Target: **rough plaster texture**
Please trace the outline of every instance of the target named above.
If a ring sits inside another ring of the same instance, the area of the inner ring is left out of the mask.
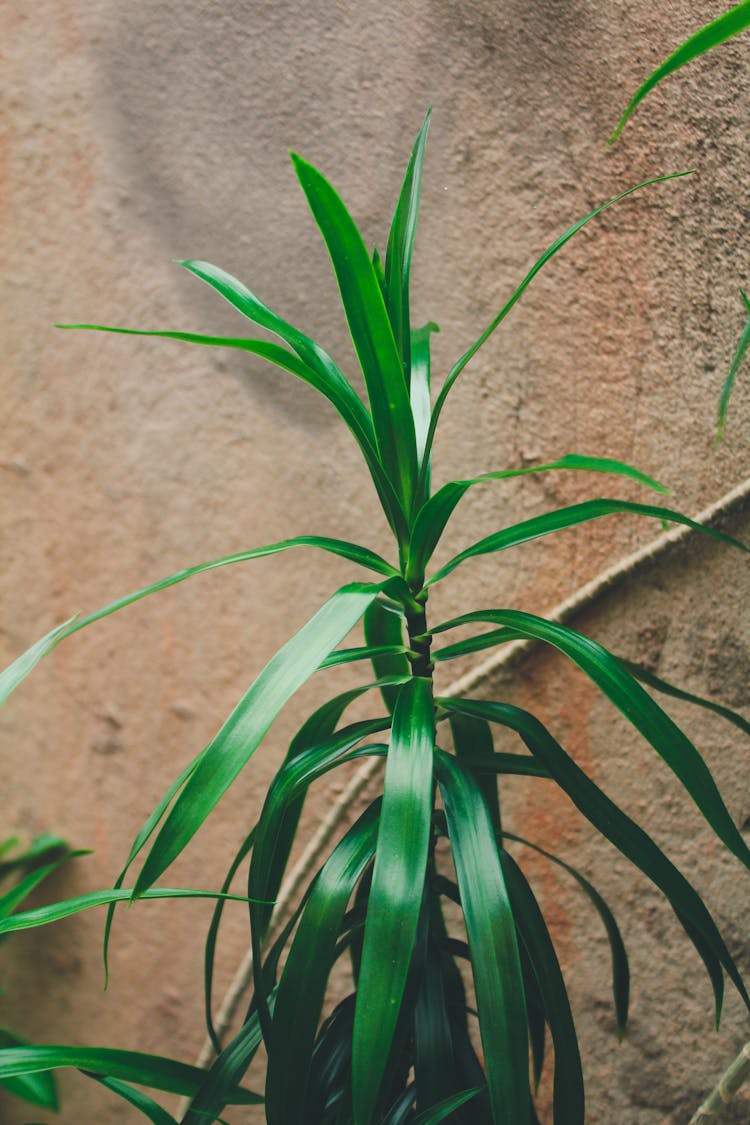
[[[311,529],[387,549],[385,531],[349,439],[309,390],[244,359],[170,344],[54,331],[54,320],[242,332],[238,318],[169,260],[204,256],[245,278],[264,299],[353,367],[329,266],[286,157],[292,147],[329,173],[370,239],[382,242],[411,142],[428,102],[434,106],[415,274],[415,314],[441,322],[434,349],[436,381],[488,321],[545,245],[594,204],[655,173],[698,167],[698,176],[649,189],[592,224],[539,278],[498,335],[463,375],[446,410],[436,449],[437,480],[584,451],[627,459],[674,486],[676,507],[697,511],[749,474],[750,381],[740,379],[723,448],[712,448],[715,401],[742,323],[736,285],[747,283],[748,38],[730,44],[657,90],[612,151],[603,142],[635,84],[676,44],[724,3],[567,0],[292,4],[47,0],[28,6],[4,0],[1,235],[4,243],[0,650],[8,661],[54,623],[188,564]],[[95,853],[60,875],[50,893],[73,894],[111,883],[142,820],[180,768],[208,739],[266,659],[352,571],[345,563],[304,553],[206,575],[76,636],[39,669],[1,714],[3,833],[59,832]],[[679,1125],[750,1030],[747,1016],[731,996],[720,1034],[713,1032],[708,982],[665,905],[554,791],[515,785],[507,795],[509,822],[586,870],[619,909],[634,968],[633,1026],[620,1047],[613,1036],[605,941],[596,918],[558,873],[533,856],[523,857],[547,904],[585,1043],[591,1122]],[[85,915],[3,946],[3,1021],[33,1039],[129,1046],[191,1059],[201,1044],[200,964],[204,905],[145,904],[116,923],[110,993],[101,993],[100,917]],[[488,685],[534,706],[593,776],[648,826],[705,893],[740,961],[750,970],[747,875],[716,846],[662,767],[579,677],[550,655],[525,663],[512,681]],[[748,707],[747,567],[741,556],[693,541],[576,622],[613,648],[729,705]],[[655,532],[640,521],[610,520],[465,567],[433,598],[433,620],[469,606],[506,604],[542,612]],[[314,690],[306,687],[275,727],[270,742],[174,870],[173,884],[215,885],[258,808],[265,787]],[[452,547],[555,504],[603,494],[637,496],[625,485],[561,475],[478,488],[454,519]],[[709,760],[738,824],[748,822],[750,749],[733,728],[675,706]],[[132,1122],[135,1113],[75,1075],[62,1078],[64,1124]],[[222,940],[220,983],[226,983],[245,946],[241,909]],[[0,1094],[0,1120],[19,1125],[29,1113]],[[310,832],[333,796],[322,787],[308,810]],[[353,683],[357,673],[337,671],[336,684]],[[731,526],[750,539],[747,515]]]

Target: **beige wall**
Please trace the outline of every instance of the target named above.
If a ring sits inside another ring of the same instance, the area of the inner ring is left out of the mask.
[[[699,175],[649,189],[591,226],[549,266],[453,392],[435,450],[437,481],[581,451],[626,459],[673,486],[675,507],[697,512],[749,476],[750,378],[740,378],[723,447],[713,449],[714,405],[743,322],[736,286],[747,283],[750,80],[747,36],[679,75],[654,94],[612,151],[603,142],[636,83],[679,41],[725,3],[569,0],[291,4],[40,0],[31,7],[4,0],[3,301],[1,656],[9,661],[52,624],[191,563],[310,530],[389,548],[353,444],[307,388],[235,356],[157,342],[55,331],[55,320],[242,333],[240,319],[169,261],[202,256],[242,276],[267,302],[353,366],[328,264],[286,154],[297,149],[333,179],[369,239],[382,244],[410,146],[428,103],[434,106],[415,271],[415,315],[436,320],[435,381],[487,323],[546,244],[597,202],[658,173],[697,167]],[[141,604],[70,640],[34,674],[0,715],[5,834],[55,831],[95,853],[58,877],[56,895],[110,885],[142,820],[184,763],[206,742],[268,657],[353,570],[343,562],[301,553],[212,573]],[[558,873],[526,857],[550,912],[584,1040],[592,1123],[682,1123],[750,1029],[733,995],[717,1036],[704,971],[663,902],[611,849],[598,844],[563,797],[508,784],[512,825],[582,867],[617,906],[634,966],[632,1031],[618,1047],[608,997],[608,948],[595,916]],[[110,992],[101,993],[101,916],[84,915],[2,947],[3,1021],[38,1041],[100,1043],[193,1058],[201,1045],[201,905],[141,904],[115,926]],[[593,606],[575,623],[626,656],[651,660],[662,674],[730,705],[748,707],[747,565],[741,556],[693,539]],[[521,666],[503,689],[539,709],[589,772],[647,826],[705,894],[741,963],[750,970],[748,878],[711,838],[666,771],[579,678],[550,656]],[[433,619],[471,607],[506,604],[543,612],[659,532],[653,524],[614,519],[464,567],[434,600]],[[306,687],[169,879],[175,885],[215,885],[253,818],[275,765],[316,689]],[[593,495],[640,496],[627,485],[563,476],[477,488],[454,520],[452,550],[508,522]],[[749,820],[748,745],[731,726],[674,706],[707,756],[739,824]],[[64,1078],[64,1124],[131,1122],[135,1114],[76,1075]],[[235,910],[222,947],[223,983],[244,951],[243,909]],[[20,1125],[30,1114],[0,1094],[0,1120]],[[309,834],[333,797],[322,787],[310,807]],[[750,520],[739,512],[730,527],[750,540]]]

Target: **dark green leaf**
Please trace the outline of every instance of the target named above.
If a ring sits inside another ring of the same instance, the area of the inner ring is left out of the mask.
[[[554,532],[572,527],[591,520],[618,513],[630,513],[682,524],[718,540],[748,552],[750,548],[714,529],[703,525],[670,509],[607,498],[600,498],[557,509],[500,531],[488,536],[461,552],[442,567],[427,581],[426,586],[434,584],[442,579],[465,560],[484,554],[497,552]]]
[[[115,1049],[60,1046],[33,1046],[0,1050],[0,1081],[19,1075],[37,1074],[57,1069],[70,1067],[124,1080],[167,1092],[191,1096],[198,1090],[206,1074],[196,1067],[159,1056]],[[235,1105],[257,1105],[262,1099],[250,1091],[235,1087],[228,1102]]]
[[[379,591],[376,586],[353,584],[342,588],[271,658],[204,752],[171,808],[139,875],[134,891],[136,897],[155,882],[187,844],[249,760],[284,704],[317,668],[321,661],[343,638],[362,616]]]
[[[642,683],[662,693],[691,703],[713,712],[732,723],[745,733],[750,735],[750,723],[739,714],[731,709],[699,696],[676,687],[660,678],[642,666],[620,657],[616,657],[618,661],[625,670]]]
[[[535,263],[505,305],[478,338],[453,366],[441,390],[433,410],[426,444],[428,452],[431,448],[435,431],[445,400],[459,374],[508,314],[535,276],[557,251],[561,249],[583,226],[606,209],[635,192],[650,185],[682,177],[692,173],[688,172],[680,172],[658,177],[642,182],[604,203],[576,222],[550,245]]]
[[[437,752],[436,767],[445,809],[454,865],[456,870],[470,949],[493,1122],[528,1125],[530,1108],[528,1069],[527,1021],[514,919],[503,875],[492,823],[483,798],[476,784],[453,758]]]
[[[508,479],[529,474],[561,470],[587,471],[623,476],[662,493],[670,491],[666,487],[633,467],[615,460],[570,454],[548,464],[487,473],[471,479],[449,482],[425,503],[418,513],[412,533],[407,576],[410,580],[422,576],[453,511],[467,491],[475,485],[495,480]]]
[[[401,359],[406,386],[410,387],[411,343],[410,304],[409,298],[411,262],[418,218],[424,153],[431,111],[428,111],[414,145],[390,230],[387,247],[385,266],[385,281],[386,303],[396,345]]]
[[[220,1054],[222,1047],[217,1034],[213,1020],[212,1011],[213,1004],[212,995],[216,944],[225,902],[223,898],[217,901],[207,933],[204,951],[204,1007],[207,1032],[216,1053]],[[251,850],[255,836],[255,827],[246,837],[234,858],[220,889],[222,895],[228,893],[232,882],[240,866]]]
[[[219,1113],[228,1102],[230,1093],[242,1079],[256,1053],[261,1041],[260,1024],[256,1013],[248,1018],[240,1030],[221,1052],[208,1070],[204,1072],[204,1079],[199,1089],[194,1096],[189,1110],[183,1119],[182,1125],[199,1125],[207,1119],[212,1121],[215,1114]]]
[[[178,1125],[176,1119],[151,1098],[118,1079],[103,1076],[87,1071],[83,1072],[136,1108],[155,1125]]]
[[[738,370],[750,343],[750,301],[744,291],[740,288],[740,293],[745,306],[745,310],[749,314],[728,373],[721,391],[718,409],[716,440],[719,444],[723,438],[729,401],[734,385]],[[750,22],[750,0],[742,6],[748,10],[748,22]]]
[[[55,1081],[53,1075],[49,1073],[34,1073],[30,1074],[19,1074],[14,1077],[0,1078],[0,1085],[13,1095],[37,1106],[55,1111],[59,1108]],[[4,1028],[0,1028],[0,1049],[29,1046],[28,1042]]]
[[[31,870],[37,867],[62,857],[64,853],[69,853],[69,846],[66,841],[57,836],[45,833],[34,838],[25,850],[20,853],[0,862],[0,880],[6,877],[12,872],[22,870]],[[19,845],[17,838],[13,837],[3,841],[0,845],[0,856],[5,855]]]
[[[556,954],[541,911],[524,876],[510,855],[502,853],[503,870],[519,934],[526,950],[537,980],[553,1042],[555,1053],[553,1103],[555,1125],[583,1125],[585,1108],[583,1077],[578,1042],[565,984]]]
[[[491,729],[486,720],[453,712],[449,716],[452,736],[456,753],[463,767],[472,773],[481,792],[491,818],[496,835],[501,834],[501,820],[495,764],[494,744]],[[479,763],[478,769],[474,769],[474,763]]]
[[[422,900],[432,817],[432,774],[434,743],[434,709],[430,681],[416,677],[404,685],[395,706],[390,744],[386,765],[382,813],[366,923],[359,980],[353,1042],[353,1103],[357,1125],[371,1125],[377,1108],[380,1089],[394,1034],[413,950]]]
[[[480,1088],[476,1087],[452,1095],[423,1113],[418,1115],[413,1121],[412,1125],[437,1125],[460,1107],[472,1099],[480,1092]]]
[[[750,0],[743,1],[703,27],[685,41],[659,66],[655,69],[638,89],[629,104],[608,141],[609,145],[616,141],[628,119],[642,99],[660,82],[671,73],[711,49],[750,27]]]
[[[406,513],[410,513],[417,474],[415,435],[406,382],[381,290],[367,250],[355,225],[338,195],[318,171],[294,153],[292,158],[297,175],[330,254],[352,338],[365,378],[380,459]]]
[[[335,958],[337,941],[348,901],[355,886],[373,855],[377,830],[379,802],[369,807],[339,843],[317,876],[309,899],[300,921],[279,985],[268,1050],[269,1059],[266,1086],[266,1110],[268,1125],[306,1125],[306,1096],[313,1046],[329,974]]]
[[[750,868],[750,852],[726,807],[709,769],[697,749],[671,719],[606,649],[595,641],[567,627],[520,611],[508,610],[488,610],[464,615],[433,631],[478,621],[505,625],[528,637],[547,643],[557,648],[579,666],[652,746],[676,775],[716,834],[740,861]]]
[[[70,859],[91,853],[84,851],[71,852],[54,862],[35,869],[23,878],[9,891],[0,897],[0,921],[10,915],[23,900],[45,879],[63,863]]]
[[[704,941],[695,947],[705,960],[708,951],[714,962],[723,966],[750,1011],[750,998],[735,964],[710,914],[694,889],[645,832],[608,798],[579,768],[541,723],[531,714],[508,704],[475,700],[443,698],[437,701],[444,708],[482,717],[516,731],[531,751],[594,827],[645,874],[666,896],[691,940],[696,930]],[[721,990],[715,992],[718,1019],[722,997]]]

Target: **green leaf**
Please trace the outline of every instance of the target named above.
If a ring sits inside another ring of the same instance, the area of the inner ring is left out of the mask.
[[[709,769],[698,751],[683,732],[608,651],[597,642],[567,627],[520,611],[508,610],[488,610],[466,614],[434,629],[438,632],[458,625],[481,621],[509,626],[520,634],[552,645],[573,661],[600,689],[652,746],[678,778],[718,837],[740,861],[750,868],[750,851],[727,809]]]
[[[435,1125],[448,1118],[451,1113],[475,1097],[480,1091],[479,1086],[452,1095],[414,1118],[412,1125]]]
[[[324,659],[319,666],[320,670],[349,663],[365,660],[370,660],[374,663],[382,659],[405,655],[410,650],[402,643],[371,646],[367,645],[336,650]]]
[[[723,533],[692,520],[673,510],[661,507],[605,498],[600,498],[557,509],[494,533],[462,551],[437,571],[427,582],[427,586],[433,585],[444,578],[465,560],[485,554],[497,552],[554,532],[566,529],[591,520],[618,513],[629,513],[682,524],[729,545],[737,547],[746,552],[750,552],[750,548]]]
[[[580,769],[538,719],[529,713],[508,704],[477,700],[441,698],[437,701],[443,708],[485,718],[516,731],[530,750],[548,770],[550,774],[594,827],[651,880],[666,896],[681,923],[703,958],[708,954],[718,964],[722,965],[750,1011],[750,998],[735,964],[710,914],[696,891],[646,833],[607,797]],[[715,988],[717,1019],[721,1008],[721,991]],[[696,931],[703,940],[700,944],[693,939]],[[715,975],[711,976],[716,987]]]
[[[451,731],[455,750],[461,765],[472,773],[485,801],[496,835],[500,835],[502,831],[500,809],[497,788],[496,770],[492,768],[495,764],[494,744],[490,725],[486,720],[453,712],[449,716]],[[478,764],[478,770],[473,768],[474,764]]]
[[[375,553],[358,545],[318,536],[300,536],[273,544],[223,557],[187,568],[110,603],[101,609],[84,617],[74,617],[52,630],[33,645],[0,674],[0,706],[40,660],[68,636],[124,608],[145,597],[182,582],[198,574],[224,566],[272,555],[299,546],[312,546],[343,557],[389,577],[398,577],[398,571]]]
[[[432,333],[440,331],[438,325],[431,321],[422,327],[411,332],[411,367],[410,400],[415,429],[416,439],[417,458],[420,471],[420,491],[416,498],[417,504],[421,506],[430,492],[431,478],[430,458],[427,446],[431,412],[431,376],[430,337]]]
[[[406,386],[410,387],[411,367],[411,336],[409,291],[411,262],[418,218],[425,144],[428,132],[431,110],[429,110],[415,142],[390,230],[387,247],[385,265],[385,275],[386,303],[395,341],[401,360]]]
[[[422,506],[417,516],[411,538],[407,578],[412,579],[422,575],[454,510],[467,491],[475,485],[495,480],[508,479],[529,474],[559,470],[591,471],[621,476],[663,493],[670,492],[666,487],[633,467],[615,460],[574,454],[569,454],[551,463],[523,468],[486,473],[471,479],[448,482]]]
[[[151,1098],[118,1079],[107,1077],[84,1071],[86,1075],[94,1079],[137,1109],[155,1125],[178,1125],[176,1119]]]
[[[352,338],[363,372],[369,398],[378,451],[383,465],[406,513],[410,513],[417,475],[415,436],[407,387],[398,351],[380,287],[367,250],[355,225],[339,196],[319,172],[297,155],[291,154],[295,170],[330,254]]]
[[[576,222],[550,245],[535,263],[505,305],[478,338],[452,367],[440,392],[432,413],[426,445],[428,453],[431,449],[435,431],[445,401],[458,376],[464,368],[508,314],[535,276],[557,251],[561,249],[576,233],[592,219],[611,206],[644,187],[689,175],[690,170],[653,178],[636,185],[601,205]]]
[[[329,974],[336,955],[336,945],[348,901],[359,879],[372,857],[375,846],[379,808],[378,801],[370,806],[341,840],[317,876],[310,897],[303,913],[279,984],[268,1050],[268,1066],[266,1084],[266,1111],[268,1125],[306,1125],[307,1091],[313,1047]]]
[[[403,648],[403,614],[390,609],[380,601],[374,601],[368,608],[364,617],[364,631],[367,644],[371,646],[381,648],[386,645],[402,645],[402,655],[376,656],[372,661],[373,669],[377,678],[409,675],[409,663]],[[392,714],[399,691],[398,686],[390,685],[382,688],[381,693],[388,712]]]
[[[554,1122],[558,1125],[583,1125],[585,1109],[583,1076],[578,1042],[565,984],[551,938],[535,897],[519,867],[508,853],[502,853],[503,870],[517,927],[536,977],[553,1041],[555,1056],[553,1098]]]
[[[20,853],[0,862],[0,880],[12,873],[23,869],[29,870],[58,858],[62,858],[63,854],[69,852],[69,846],[67,842],[58,836],[44,833],[34,838],[25,850]],[[12,837],[0,843],[0,856],[5,855],[18,846],[18,838]]]
[[[750,301],[744,291],[740,288],[740,293],[747,313],[749,314],[728,373],[721,391],[718,409],[716,439],[717,444],[723,440],[728,406],[738,370],[750,343]],[[747,4],[743,6],[748,8],[748,19],[750,23],[750,0],[747,0]]]
[[[659,82],[679,68],[718,45],[750,27],[750,0],[743,1],[703,27],[685,41],[659,66],[655,69],[638,89],[632,98],[608,141],[610,145],[616,141],[628,119],[641,101]]]
[[[192,1100],[190,1108],[180,1125],[199,1125],[206,1120],[213,1120],[228,1102],[230,1093],[242,1079],[261,1043],[260,1025],[257,1013],[253,1013],[240,1030],[220,1053],[208,1070],[204,1072],[204,1080]]]
[[[681,689],[658,677],[649,670],[642,666],[618,656],[618,663],[636,679],[649,687],[669,696],[688,702],[717,714],[736,726],[746,734],[750,735],[750,723],[739,714],[731,709],[717,703]]]
[[[393,1039],[415,941],[425,879],[432,815],[432,774],[435,731],[431,681],[415,677],[402,688],[394,710],[391,738],[386,764],[382,811],[364,937],[353,1038],[353,1103],[357,1125],[371,1125],[377,1108],[380,1088]]]
[[[160,830],[136,882],[134,897],[138,896],[158,878],[181,852],[247,763],[283,706],[294,693],[313,673],[321,662],[359,620],[378,592],[378,587],[364,584],[352,584],[342,588],[275,654],[250,687],[218,733],[205,749],[198,764],[187,780]]]
[[[55,1111],[59,1109],[58,1097],[54,1077],[48,1073],[38,1074],[20,1074],[13,1077],[0,1078],[0,1085],[13,1095],[37,1106]],[[28,1042],[4,1028],[0,1028],[0,1049],[29,1046]]]
[[[70,859],[76,858],[90,853],[86,851],[71,852],[52,863],[36,869],[32,871],[18,882],[12,889],[0,897],[0,921],[11,914],[15,909],[36,887],[63,863]]]
[[[589,898],[600,917],[607,933],[611,951],[612,965],[613,989],[618,1035],[621,1040],[626,1028],[629,1005],[630,977],[628,958],[619,928],[612,912],[608,905],[593,885],[576,869],[551,853],[523,838],[512,833],[504,832],[504,838],[518,842],[535,851],[563,869],[573,877]]]
[[[67,899],[57,903],[14,914],[0,919],[0,934],[15,932],[48,924],[58,921],[87,909],[112,903],[130,901],[133,896],[133,890],[119,888],[92,892]],[[139,898],[150,899],[186,898],[207,899],[215,899],[219,898],[246,903],[246,897],[210,891],[179,888],[157,888],[146,890],[139,894]]]
[[[196,1067],[159,1056],[115,1049],[54,1045],[0,1049],[0,1080],[21,1075],[35,1074],[70,1067],[132,1082],[170,1093],[191,1096],[199,1089],[206,1074]],[[228,1101],[235,1105],[257,1105],[263,1100],[250,1091],[235,1087]]]
[[[513,915],[502,870],[492,823],[479,787],[454,758],[437,751],[436,769],[444,805],[470,949],[493,1122],[527,1125],[530,1111],[527,1024],[522,978]]]

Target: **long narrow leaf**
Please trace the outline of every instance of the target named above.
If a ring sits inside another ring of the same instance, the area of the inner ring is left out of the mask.
[[[411,365],[410,400],[415,429],[417,456],[420,473],[420,492],[415,498],[416,505],[421,507],[429,495],[431,486],[431,475],[430,458],[427,448],[431,411],[431,372],[430,339],[432,333],[440,331],[438,325],[433,322],[428,322],[423,327],[413,330],[411,336]]]
[[[152,1125],[178,1125],[176,1119],[151,1098],[118,1079],[99,1075],[89,1071],[83,1071],[87,1076],[92,1078],[140,1111],[142,1115],[152,1122]]]
[[[11,914],[22,901],[45,879],[62,864],[68,860],[82,856],[90,853],[86,851],[77,851],[69,853],[52,863],[36,869],[31,872],[18,882],[11,890],[0,896],[0,921]]]
[[[134,892],[129,889],[119,888],[91,892],[49,905],[13,914],[0,920],[0,934],[15,932],[48,924],[58,921],[87,909],[112,903],[131,901]],[[247,903],[246,897],[205,890],[199,890],[180,888],[153,888],[143,892],[138,897],[148,899],[165,899],[180,898],[211,899],[221,898],[225,900]]]
[[[546,263],[583,227],[592,219],[607,209],[635,192],[653,184],[667,181],[691,174],[690,170],[653,178],[632,187],[626,191],[607,201],[576,222],[549,246],[531,268],[505,305],[482,333],[453,366],[441,390],[433,410],[427,440],[427,451],[431,449],[435,431],[446,398],[457,378],[471,359],[505,318],[533,279]]]
[[[400,645],[402,650],[401,655],[394,653],[387,657],[380,654],[372,659],[373,669],[377,678],[409,675],[409,664],[403,646],[403,614],[392,611],[380,601],[374,601],[364,615],[364,631],[367,644],[381,648],[386,645]],[[388,712],[392,714],[398,694],[398,687],[392,685],[384,687],[381,691]]]
[[[196,1067],[159,1056],[124,1050],[55,1045],[0,1049],[0,1080],[18,1075],[34,1074],[62,1068],[75,1068],[135,1083],[166,1092],[191,1096],[199,1089],[206,1074]],[[256,1093],[235,1087],[230,1093],[228,1103],[236,1105],[258,1105],[262,1100]]]
[[[750,548],[721,532],[697,522],[671,509],[607,498],[600,498],[557,509],[492,534],[462,551],[431,576],[426,585],[432,585],[443,579],[465,560],[489,553],[494,553],[554,532],[566,529],[591,520],[618,513],[634,514],[685,525],[712,538],[750,553]]]
[[[665,895],[692,941],[696,930],[704,942],[696,947],[704,960],[707,950],[715,963],[724,967],[750,1011],[750,998],[735,964],[711,916],[697,892],[646,833],[597,787],[576,764],[536,717],[512,705],[487,701],[442,698],[438,701],[443,708],[482,717],[516,731],[531,751],[594,827],[647,876]],[[717,1021],[721,1009],[722,993],[712,973],[715,990]]]
[[[480,1091],[479,1087],[462,1091],[447,1098],[417,1116],[413,1121],[412,1125],[436,1125],[447,1118],[460,1107],[475,1097]]]
[[[454,510],[467,491],[475,485],[492,481],[557,470],[585,471],[610,474],[624,477],[659,492],[666,493],[668,489],[644,473],[624,463],[611,459],[569,454],[553,462],[537,466],[486,473],[471,479],[448,482],[423,505],[419,512],[412,532],[407,577],[411,579],[422,575]]]
[[[648,669],[638,664],[618,656],[617,660],[624,669],[643,684],[671,697],[685,701],[715,713],[733,724],[746,734],[750,735],[750,722],[733,710],[708,699],[681,689],[657,676]]]
[[[384,274],[387,307],[394,336],[403,367],[406,386],[410,387],[411,357],[411,336],[409,291],[411,262],[418,218],[424,154],[431,111],[428,111],[414,145],[390,230],[387,247]]]
[[[225,903],[225,899],[219,899],[214,909],[207,933],[204,948],[204,1008],[207,1033],[217,1055],[221,1053],[222,1047],[213,1020],[213,983],[216,945]],[[242,863],[251,850],[255,837],[255,827],[253,827],[236,853],[220,889],[220,894],[227,894],[237,872]]]
[[[434,631],[480,620],[510,626],[520,634],[552,645],[577,664],[653,747],[677,777],[716,834],[745,866],[750,868],[750,851],[727,809],[710,771],[700,754],[684,733],[606,649],[597,642],[567,627],[520,611],[508,610],[488,610],[464,615]]]
[[[34,1105],[50,1110],[57,1111],[59,1107],[55,1080],[51,1073],[21,1074],[11,1077],[0,1078],[0,1085],[15,1096],[21,1098]],[[4,1028],[0,1028],[0,1049],[23,1047],[29,1046],[28,1042]]]
[[[453,859],[458,881],[471,955],[485,1065],[494,1125],[528,1125],[530,1111],[530,1094],[528,1076],[527,1020],[514,920],[503,875],[492,823],[484,801],[476,784],[453,758],[438,752],[436,767],[445,809]]]
[[[371,1125],[377,1108],[380,1088],[392,1043],[412,955],[422,901],[432,816],[432,780],[435,726],[431,681],[415,677],[402,688],[394,710],[390,745],[386,763],[382,812],[364,937],[353,1038],[353,1102],[357,1125]]]
[[[410,513],[417,475],[415,435],[407,387],[398,351],[380,287],[367,250],[355,225],[339,196],[319,172],[294,153],[292,158],[297,175],[330,254],[352,338],[363,372],[368,393],[377,445],[381,460],[406,513]]]
[[[743,289],[739,290],[748,316],[734,356],[721,391],[718,408],[716,439],[718,445],[723,439],[729,402],[738,370],[750,343],[750,301]],[[750,0],[744,5],[748,10],[748,21],[750,24]]]
[[[553,1096],[554,1125],[583,1125],[585,1108],[583,1075],[578,1042],[565,984],[552,941],[539,906],[522,872],[510,855],[503,853],[503,870],[519,932],[536,976],[553,1042],[555,1055]]]
[[[632,98],[607,143],[611,144],[616,141],[628,119],[645,96],[663,79],[687,63],[750,27],[750,0],[743,1],[703,27],[685,41],[661,64],[655,69],[638,89]]]
[[[0,707],[38,662],[68,636],[152,594],[180,583],[198,574],[225,566],[269,556],[300,546],[315,547],[348,559],[388,577],[398,577],[398,571],[378,555],[366,548],[339,540],[316,536],[299,536],[291,539],[222,557],[184,569],[112,602],[95,612],[83,617],[74,617],[52,630],[28,649],[0,674]]]
[[[337,940],[348,901],[375,848],[379,802],[369,807],[339,843],[320,871],[301,919],[279,985],[273,1019],[266,1086],[266,1111],[268,1125],[306,1125],[306,1096],[314,1040],[329,974],[335,958]]]
[[[230,1093],[242,1079],[256,1053],[261,1041],[260,1025],[256,1014],[248,1019],[240,1030],[221,1052],[204,1075],[204,1080],[195,1095],[181,1125],[203,1125],[214,1118],[230,1100]]]
[[[325,657],[358,621],[379,591],[377,586],[353,584],[341,588],[266,665],[207,748],[179,794],[158,834],[136,882],[134,893],[136,898],[161,875],[187,844],[249,760],[284,704],[313,673]]]
[[[618,1034],[621,1039],[627,1026],[629,1004],[630,978],[628,958],[620,931],[611,909],[593,885],[576,869],[540,846],[512,833],[504,832],[504,838],[518,842],[528,847],[560,867],[573,877],[588,897],[599,915],[605,928],[611,949],[613,989]]]

